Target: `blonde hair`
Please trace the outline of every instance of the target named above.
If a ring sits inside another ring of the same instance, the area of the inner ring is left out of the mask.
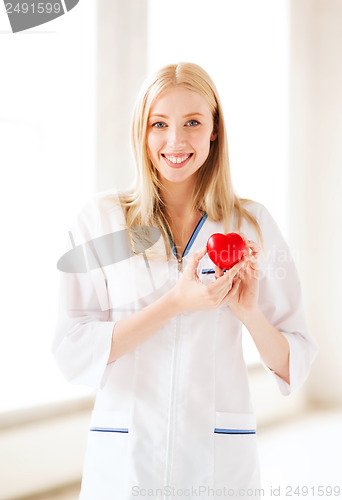
[[[215,140],[211,141],[210,151],[206,160],[200,169],[195,173],[196,177],[193,191],[191,212],[196,209],[207,213],[209,219],[216,222],[223,221],[226,234],[228,232],[234,210],[237,218],[237,226],[239,231],[243,217],[255,228],[262,244],[262,236],[260,228],[255,218],[244,206],[253,200],[239,198],[234,192],[231,179],[230,172],[227,137],[222,108],[216,87],[208,74],[199,66],[193,63],[178,63],[163,67],[150,78],[143,87],[137,99],[132,118],[131,137],[134,155],[137,168],[137,174],[134,187],[127,191],[120,194],[120,203],[125,212],[126,223],[129,229],[132,225],[144,226],[156,226],[161,230],[167,252],[167,259],[171,254],[168,233],[174,241],[168,210],[160,194],[162,187],[155,168],[148,155],[146,139],[148,119],[151,107],[160,94],[170,88],[177,87],[182,87],[198,93],[204,97],[211,110],[216,134]]]

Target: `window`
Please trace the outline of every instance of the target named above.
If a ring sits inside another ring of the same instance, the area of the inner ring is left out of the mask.
[[[0,374],[2,385],[0,411],[35,405],[85,394],[88,390],[65,383],[51,355],[51,346],[56,317],[59,273],[55,264],[63,252],[71,217],[94,189],[95,138],[95,1],[88,0],[58,19],[27,32],[2,34],[2,75],[0,83],[0,138],[2,239],[1,254],[2,321],[0,343]],[[9,29],[5,22],[2,17],[2,29]]]

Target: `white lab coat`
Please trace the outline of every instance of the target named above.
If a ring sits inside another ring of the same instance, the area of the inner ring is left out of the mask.
[[[241,490],[260,488],[258,458],[256,444],[256,421],[251,402],[246,368],[241,345],[241,323],[232,313],[227,304],[215,309],[184,313],[172,318],[149,339],[111,364],[107,365],[115,322],[150,304],[176,284],[180,274],[175,255],[169,261],[149,259],[150,269],[141,255],[82,274],[60,272],[60,306],[53,346],[54,357],[67,380],[96,388],[97,394],[90,425],[80,499],[85,500],[122,500],[145,497],[158,499],[171,498],[223,498],[246,498]],[[270,370],[283,395],[288,395],[304,382],[317,352],[317,345],[307,328],[297,274],[287,246],[276,224],[264,206],[253,202],[248,209],[257,219],[263,233],[265,252],[260,258],[260,307],[268,319],[287,338],[290,348],[290,385]],[[106,192],[95,195],[83,208],[73,224],[71,230],[75,246],[100,236],[126,228],[122,208],[112,208]],[[224,225],[203,217],[196,230],[183,256],[183,271],[191,254],[205,245],[211,233],[224,232]],[[214,267],[207,255],[199,263],[198,274],[203,283],[215,279],[213,275],[201,275],[201,269]],[[240,231],[250,239],[258,241],[256,231],[244,221]],[[165,258],[165,243],[161,237],[155,246]],[[229,232],[236,230],[234,218]],[[247,498],[259,498],[249,492]]]

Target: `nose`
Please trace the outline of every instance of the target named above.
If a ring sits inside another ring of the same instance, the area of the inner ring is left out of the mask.
[[[167,143],[170,148],[178,148],[184,146],[186,142],[184,128],[181,126],[169,126],[168,129]]]

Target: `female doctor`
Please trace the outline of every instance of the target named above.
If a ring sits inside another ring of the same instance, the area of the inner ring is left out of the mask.
[[[68,381],[97,388],[97,394],[90,425],[80,498],[84,500],[122,500],[145,497],[157,499],[172,498],[259,498],[260,481],[256,440],[256,426],[241,343],[242,325],[247,326],[265,367],[275,379],[283,395],[288,395],[304,382],[317,352],[317,345],[307,328],[298,278],[288,247],[271,215],[262,204],[240,198],[234,193],[230,176],[226,134],[221,105],[215,86],[206,72],[195,64],[181,63],[164,67],[147,82],[137,101],[132,122],[132,140],[137,168],[136,186],[124,192],[107,191],[94,195],[75,218],[70,233],[72,245],[83,249],[88,272],[75,268],[62,271],[60,277],[60,306],[53,347],[55,359]],[[206,243],[212,233],[239,232],[244,238],[246,250],[243,259],[225,273],[211,262],[206,251]],[[159,237],[156,242],[146,228],[157,228]],[[211,274],[202,273],[209,268],[214,269]]]

